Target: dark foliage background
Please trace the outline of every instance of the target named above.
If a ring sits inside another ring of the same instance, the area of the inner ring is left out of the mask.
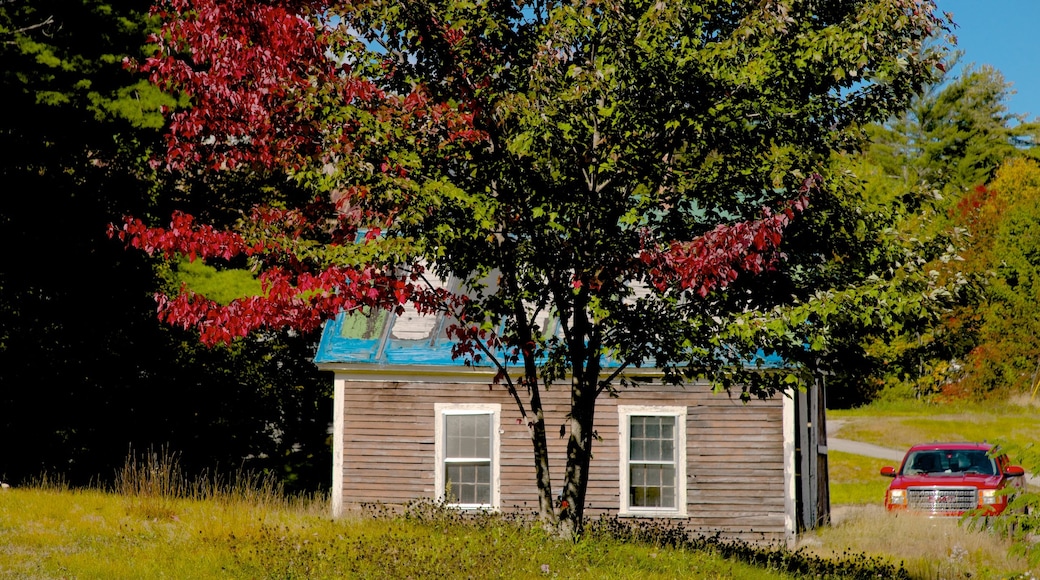
[[[122,56],[144,54],[147,31],[146,3],[123,1],[103,2],[19,1],[0,3],[0,75],[5,104],[0,113],[0,244],[5,254],[0,264],[0,479],[15,484],[43,473],[63,476],[70,484],[106,483],[130,455],[162,449],[177,455],[185,472],[263,470],[281,479],[290,490],[319,490],[326,486],[331,464],[327,431],[331,416],[331,382],[310,363],[315,336],[268,336],[212,351],[198,345],[196,337],[158,323],[152,296],[159,283],[152,262],[138,252],[129,252],[106,236],[106,226],[126,213],[168,217],[173,207],[190,210],[205,199],[210,220],[235,219],[219,213],[221,195],[274,195],[256,176],[219,183],[193,182],[151,170],[147,162],[160,141],[161,107],[175,102],[123,68]]]

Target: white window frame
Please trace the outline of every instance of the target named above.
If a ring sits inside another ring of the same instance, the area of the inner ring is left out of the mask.
[[[656,517],[687,517],[687,438],[686,434],[687,420],[687,406],[652,406],[618,405],[619,421],[619,458],[620,503],[619,516]],[[675,417],[675,440],[676,506],[671,508],[631,506],[629,494],[630,480],[630,419],[635,416]]]
[[[501,493],[500,459],[501,443],[501,404],[463,404],[435,403],[435,498],[439,501],[445,501],[445,473],[446,451],[445,417],[451,415],[491,415],[491,504],[474,504],[450,503],[446,505],[463,509],[498,511],[500,509]]]

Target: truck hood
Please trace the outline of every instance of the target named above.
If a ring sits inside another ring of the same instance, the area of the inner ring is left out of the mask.
[[[964,486],[987,488],[998,488],[1003,477],[999,475],[967,474],[948,474],[940,473],[928,475],[909,475],[897,476],[893,481],[891,487],[900,488],[920,486],[927,487]]]

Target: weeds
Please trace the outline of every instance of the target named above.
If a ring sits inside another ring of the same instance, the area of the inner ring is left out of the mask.
[[[940,580],[1006,578],[1017,571],[1026,570],[1027,563],[1022,559],[1008,554],[1008,543],[990,530],[972,530],[956,518],[932,518],[910,514],[887,513],[881,505],[868,506],[844,506],[841,515],[832,526],[818,530],[802,539],[804,550],[826,559],[842,558],[841,548],[853,546],[860,551],[900,563],[914,580]]]
[[[761,545],[723,538],[719,535],[705,536],[693,535],[681,525],[649,521],[627,522],[614,517],[605,517],[592,522],[587,533],[594,538],[606,538],[626,542],[636,542],[665,548],[706,552],[776,572],[807,578],[857,580],[877,579],[906,580],[912,578],[903,567],[894,565],[882,558],[861,554],[845,552],[840,558],[826,559],[803,550],[790,550],[785,547],[776,545]]]
[[[130,504],[130,510],[147,519],[172,519],[177,515],[174,506],[175,500],[189,495],[189,487],[182,473],[176,457],[165,450],[159,453],[151,452],[144,454],[143,460],[137,460],[131,452],[121,470],[117,472],[114,485],[115,492],[126,498]]]
[[[38,476],[28,479],[26,485],[33,488],[56,491],[70,491],[70,486],[66,478],[61,474],[51,474],[47,472],[43,472]]]
[[[171,519],[176,517],[176,504],[183,500],[214,502],[218,504],[245,504],[265,510],[295,508],[312,510],[319,505],[324,509],[325,498],[321,496],[287,495],[281,483],[269,475],[239,470],[229,474],[223,474],[205,471],[190,479],[182,471],[177,455],[164,449],[137,455],[130,451],[124,465],[116,474],[112,490],[128,500],[131,511],[148,519]]]
[[[533,512],[499,513],[460,511],[426,499],[399,508],[377,504],[363,506],[351,517],[334,520],[323,515],[324,498],[290,499],[268,478],[246,474],[185,478],[174,455],[162,451],[129,457],[111,490],[70,490],[55,479],[40,479],[41,487],[12,489],[0,495],[0,577],[57,577],[386,578],[464,577],[485,578],[695,578],[788,580],[802,578],[857,580],[883,578],[905,580],[1009,578],[1020,565],[991,558],[1002,550],[992,534],[971,534],[957,527],[938,528],[914,520],[857,516],[818,533],[813,542],[795,550],[694,534],[679,525],[605,517],[591,520],[584,535],[572,543],[558,540],[537,525]],[[890,553],[893,537],[915,557]]]
[[[969,521],[973,528],[989,528],[995,533],[1011,541],[1011,554],[1025,558],[1032,567],[1040,566],[1040,490],[1023,483],[1023,487],[1011,495],[1009,504],[1003,515],[998,518],[987,518],[983,516],[974,516]],[[1040,473],[1040,448],[1032,442],[1023,445],[1007,441],[998,440],[998,444],[1030,473],[1035,474]]]
[[[669,578],[688,576],[702,578],[784,580],[788,577],[708,554],[603,539],[562,542],[529,525],[526,518],[488,514],[467,515],[426,503],[416,504],[401,512],[372,505],[369,514],[334,520],[288,504],[279,508],[180,498],[170,503],[177,518],[154,519],[126,509],[127,498],[95,489],[62,492],[21,487],[0,495],[0,577],[167,578],[424,578],[428,577],[495,578]]]

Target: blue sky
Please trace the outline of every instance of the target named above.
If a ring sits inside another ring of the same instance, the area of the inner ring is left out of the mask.
[[[938,7],[941,11],[953,13],[953,20],[958,26],[953,32],[958,38],[958,48],[964,52],[961,63],[989,64],[1003,73],[1005,79],[1013,83],[1012,89],[1018,92],[1011,96],[1008,103],[1009,109],[1012,113],[1027,114],[1030,120],[1040,116],[1040,0],[937,0]]]

